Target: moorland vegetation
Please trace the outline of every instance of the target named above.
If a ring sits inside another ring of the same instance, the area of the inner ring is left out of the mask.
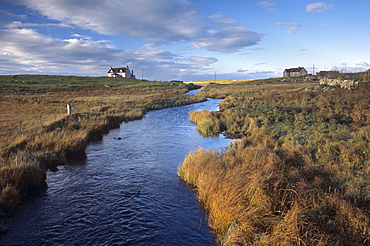
[[[240,138],[222,151],[215,151],[200,149],[188,155],[180,167],[178,173],[180,178],[197,188],[199,199],[209,214],[210,223],[216,233],[220,245],[370,245],[370,84],[363,82],[357,90],[349,90],[312,83],[272,83],[266,80],[241,82],[230,84],[210,84],[202,89],[202,95],[225,99],[220,105],[220,112],[199,111],[190,113],[191,120],[196,123],[199,131],[206,136],[223,132],[231,137]]]
[[[110,129],[118,127],[121,122],[133,120],[142,118],[147,111],[188,104],[207,100],[203,97],[183,94],[194,86],[181,83],[154,81],[144,81],[132,79],[117,78],[39,75],[14,75],[12,76],[0,76],[0,126],[1,130],[0,137],[0,219],[14,212],[21,203],[46,190],[47,186],[45,173],[47,169],[55,170],[57,165],[68,163],[71,159],[84,158],[84,150],[89,142],[99,138]],[[67,103],[78,110],[67,116]]]

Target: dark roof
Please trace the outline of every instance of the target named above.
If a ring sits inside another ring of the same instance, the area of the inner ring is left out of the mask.
[[[125,72],[127,68],[128,67],[120,68],[113,68],[111,67],[108,72],[109,73],[114,72],[112,73],[117,73],[121,72],[122,69],[122,72]]]
[[[285,69],[286,72],[301,72],[301,70],[305,69],[302,67],[297,67],[299,68],[295,68]]]

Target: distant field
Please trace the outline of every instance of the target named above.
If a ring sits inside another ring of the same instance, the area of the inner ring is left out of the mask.
[[[174,83],[170,83],[157,81],[152,81],[123,78],[96,77],[78,76],[45,75],[44,75],[0,75],[0,92],[4,93],[5,92],[35,91],[56,90],[71,90],[82,89],[90,86],[99,85],[112,88],[123,88],[127,89],[134,88],[148,88],[168,87],[173,87]],[[180,82],[174,85],[181,86]]]
[[[191,83],[199,85],[204,84],[214,83],[221,84],[228,84],[241,82],[250,81],[252,80],[198,80],[196,81],[185,81],[183,82],[189,84]]]

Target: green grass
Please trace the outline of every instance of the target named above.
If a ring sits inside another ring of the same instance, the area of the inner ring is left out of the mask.
[[[116,88],[142,88],[153,87],[166,89],[176,87],[187,89],[186,85],[181,83],[174,83],[162,81],[152,81],[132,79],[122,78],[95,77],[77,76],[42,75],[0,75],[0,91],[3,92],[26,91],[34,91],[57,90],[77,90],[94,85],[104,85]]]

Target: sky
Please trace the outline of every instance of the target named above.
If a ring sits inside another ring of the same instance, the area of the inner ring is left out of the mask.
[[[0,74],[45,74],[91,76],[106,76],[110,67],[130,67],[138,79],[159,80],[188,80],[229,79],[236,80],[281,77],[284,69],[302,66],[310,73],[327,70],[336,70],[342,72],[360,72],[370,68],[370,0],[330,0],[319,2],[312,0],[230,0],[226,1],[212,0],[9,0],[0,0]]]

